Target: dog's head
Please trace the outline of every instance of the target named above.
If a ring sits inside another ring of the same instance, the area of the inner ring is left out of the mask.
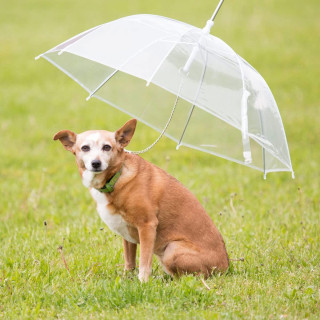
[[[119,162],[125,148],[129,143],[134,133],[137,121],[136,119],[131,119],[115,132],[110,132],[102,130],[96,130],[88,131],[78,134],[68,130],[62,130],[55,134],[53,138],[55,140],[59,139],[65,149],[71,152],[75,155],[78,166],[81,173],[85,171],[90,172],[94,175],[99,174],[107,170],[116,166]]]

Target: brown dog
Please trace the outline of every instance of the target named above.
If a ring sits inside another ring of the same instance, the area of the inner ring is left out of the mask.
[[[140,250],[139,277],[140,281],[147,281],[151,271],[153,253],[157,255],[166,272],[172,275],[178,275],[186,273],[201,273],[207,276],[216,271],[224,271],[230,266],[224,242],[221,235],[195,196],[174,178],[159,168],[136,155],[127,152],[123,149],[128,145],[134,133],[136,125],[136,120],[132,119],[116,132],[111,132],[99,130],[93,131],[87,131],[77,135],[69,130],[60,131],[54,136],[54,140],[59,139],[65,148],[74,154],[84,185],[89,188],[91,194],[97,204],[97,209],[103,221],[107,224],[109,228],[123,237],[125,265],[126,270],[134,269],[136,264],[136,253],[137,243],[141,245]]]

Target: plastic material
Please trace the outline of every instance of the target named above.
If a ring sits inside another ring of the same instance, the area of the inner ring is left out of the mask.
[[[161,132],[168,120],[170,113],[178,95],[179,101],[169,126],[165,134],[179,144],[216,155],[259,170],[266,174],[273,171],[293,171],[284,129],[278,108],[270,89],[262,77],[252,66],[239,56],[224,42],[208,32],[212,23],[203,29],[163,17],[151,15],[136,15],[123,18],[98,26],[72,38],[41,55],[81,85],[93,96],[125,112]]]

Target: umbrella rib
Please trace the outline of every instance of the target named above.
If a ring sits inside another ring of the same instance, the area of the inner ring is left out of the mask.
[[[161,67],[163,63],[167,58],[172,51],[175,46],[177,43],[178,42],[174,42],[173,41],[174,45],[172,45],[165,56],[164,57],[160,62],[156,68],[153,72],[151,76],[147,81],[146,87],[147,86],[149,86],[156,73],[158,72]],[[161,40],[164,41],[166,40]],[[170,41],[169,43],[171,43]]]
[[[290,170],[292,174],[292,178],[294,178],[295,177],[293,169],[289,150],[288,149],[288,145],[286,136],[283,124],[281,117],[280,112],[278,108],[276,108],[275,112],[277,113],[279,118],[281,121],[281,130],[285,139],[286,145],[286,149],[289,162],[291,170],[290,168]],[[258,74],[259,74],[259,72],[245,60],[241,57],[240,57],[243,62]],[[261,77],[262,80],[267,88],[270,89],[268,85],[265,80]],[[271,93],[273,101],[274,101],[275,105],[277,105],[273,95]],[[261,113],[259,108],[259,114],[261,120]],[[270,172],[271,171],[267,170],[266,173]],[[283,163],[282,160],[281,162]]]
[[[168,52],[161,61],[158,66],[154,71],[151,76],[147,82],[146,86],[149,86],[151,82],[155,75],[158,71],[162,65],[163,63],[167,58],[172,51],[174,47],[173,45]],[[164,38],[158,40],[159,42],[161,41],[163,42],[174,43],[176,46],[179,42],[179,44],[194,45],[194,43],[186,42],[171,41],[166,39],[165,40],[165,36]],[[187,30],[186,32],[181,35],[181,38],[188,32],[191,30]]]
[[[77,35],[76,35],[69,39],[63,42],[57,46],[35,57],[35,60],[38,60],[39,58],[44,56],[45,54],[57,51],[59,52],[63,50],[63,51],[71,45],[73,44],[87,35],[96,30],[100,28],[103,25],[99,25],[97,26],[96,26]],[[77,38],[78,36],[78,39],[73,42],[65,47],[65,48],[59,50],[57,48],[72,40]]]
[[[186,129],[188,125],[193,112],[195,107],[195,105],[193,104],[188,116],[188,118],[185,125],[184,129],[180,138],[178,144],[176,148],[178,150],[181,145],[182,140],[184,136]]]
[[[183,137],[184,137],[186,130],[191,118],[193,112],[195,107],[195,104],[198,98],[200,91],[201,86],[203,82],[204,77],[206,72],[207,66],[207,52],[205,52],[205,57],[204,66],[201,78],[194,101],[191,109],[189,113],[188,118],[185,125],[184,129],[180,138],[178,144],[176,148],[178,150],[181,145]]]
[[[100,25],[91,29],[86,33],[87,32],[84,32],[82,37],[80,37],[73,42],[72,42],[64,48],[59,51],[58,54],[59,55],[60,55],[80,40],[81,40],[87,36],[88,35],[94,32],[99,29],[103,26],[103,25],[104,24]],[[78,37],[76,36],[71,39]]]
[[[101,87],[115,75],[119,70],[114,70],[110,75],[103,80],[97,88],[92,91],[86,99],[88,101]]]
[[[266,171],[265,154],[265,149],[262,145],[262,149],[263,165],[264,179],[266,179]],[[261,110],[259,109],[258,111],[260,123],[261,131],[263,137],[264,135],[264,128],[261,115]]]
[[[80,81],[69,72],[65,69],[59,65],[54,61],[48,57],[44,55],[42,57],[63,72],[77,83],[82,87],[88,92],[90,92],[90,89],[88,88]]]
[[[181,41],[179,42],[171,40],[167,40],[163,39],[165,40],[159,40],[159,41],[171,43],[180,44],[178,45],[183,44],[189,45],[193,45],[196,43],[191,42],[187,42]]]
[[[242,89],[241,110],[241,131],[242,135],[243,151],[243,155],[246,163],[247,162],[252,162],[252,158],[251,151],[250,141],[248,133],[248,116],[247,111],[248,105],[248,98],[250,94],[250,92],[246,90],[244,75],[243,69],[241,63],[241,61],[237,53],[232,50],[234,52],[236,59],[237,60],[240,72],[242,81]]]
[[[98,86],[96,89],[94,89],[86,99],[88,101],[102,86],[116,74],[120,69],[121,72],[121,68],[125,66],[130,60],[134,58],[139,54],[156,43],[160,41],[164,41],[165,39],[166,38],[171,36],[169,35],[165,35],[164,37],[153,41],[146,46],[139,50],[134,54],[128,58],[122,63],[118,69],[114,71],[111,75],[107,76]]]

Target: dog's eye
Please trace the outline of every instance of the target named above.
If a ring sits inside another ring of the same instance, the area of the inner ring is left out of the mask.
[[[85,152],[86,152],[90,151],[90,147],[87,145],[85,145],[81,147],[81,150]]]
[[[109,145],[104,145],[102,148],[103,151],[110,151],[111,150],[111,146]]]

